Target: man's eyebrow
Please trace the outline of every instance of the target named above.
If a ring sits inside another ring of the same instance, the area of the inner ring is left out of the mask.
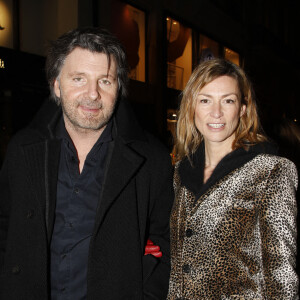
[[[84,74],[86,73],[82,72],[75,71],[73,72],[68,73],[68,77],[69,75],[70,77],[76,75],[86,75]]]
[[[101,77],[110,77],[114,79],[116,79],[117,76],[115,76],[109,73],[107,73],[100,76]]]
[[[69,78],[70,77],[75,76],[85,75],[88,73],[77,71],[72,72],[68,73]],[[104,77],[115,79],[118,77],[116,76],[115,76],[109,73],[104,73],[99,76],[101,78],[106,78]]]

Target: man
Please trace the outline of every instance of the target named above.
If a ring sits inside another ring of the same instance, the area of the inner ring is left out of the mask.
[[[169,271],[169,215],[173,200],[172,181],[172,169],[168,153],[160,143],[141,129],[123,99],[126,94],[127,76],[127,67],[125,54],[119,42],[108,32],[93,28],[73,30],[65,34],[52,44],[47,58],[46,69],[51,92],[58,105],[46,104],[28,128],[18,133],[10,143],[0,177],[0,299],[39,299],[73,299],[166,299]],[[148,238],[161,247],[162,257],[158,259],[152,255],[144,255],[144,249]],[[54,105],[55,113],[51,112]]]

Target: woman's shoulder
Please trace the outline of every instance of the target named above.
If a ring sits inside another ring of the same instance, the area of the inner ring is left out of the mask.
[[[264,171],[269,173],[270,174],[276,174],[282,176],[286,176],[296,182],[298,181],[298,177],[296,165],[290,160],[287,158],[276,155],[270,154],[258,154],[252,161],[253,166],[258,170],[256,171],[264,170]]]
[[[280,167],[285,167],[296,168],[295,164],[290,160],[288,158],[277,155],[272,154],[268,154],[262,153],[263,154],[259,154],[254,158],[254,162],[267,167],[274,168],[275,166]]]

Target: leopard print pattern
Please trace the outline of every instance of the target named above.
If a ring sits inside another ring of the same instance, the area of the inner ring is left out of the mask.
[[[292,162],[284,158],[266,154],[260,154],[240,168],[231,172],[214,185],[195,202],[195,196],[185,187],[181,185],[178,169],[178,163],[175,167],[174,184],[176,196],[171,215],[171,273],[168,296],[168,300],[183,299],[275,299],[298,299],[298,279],[295,272],[296,240],[296,206],[295,191],[298,181],[296,167]]]

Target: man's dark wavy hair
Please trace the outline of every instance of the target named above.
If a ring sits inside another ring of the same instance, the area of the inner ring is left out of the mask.
[[[103,53],[107,55],[109,66],[111,62],[111,56],[114,57],[117,67],[117,74],[119,89],[119,96],[124,97],[127,95],[128,78],[128,68],[126,55],[123,47],[117,38],[108,31],[100,28],[87,27],[85,28],[79,28],[68,32],[59,37],[56,41],[52,42],[49,48],[46,63],[46,74],[50,89],[51,95],[58,105],[60,103],[60,99],[54,94],[54,82],[59,76],[66,57],[76,48],[80,48],[88,50],[92,52]]]

